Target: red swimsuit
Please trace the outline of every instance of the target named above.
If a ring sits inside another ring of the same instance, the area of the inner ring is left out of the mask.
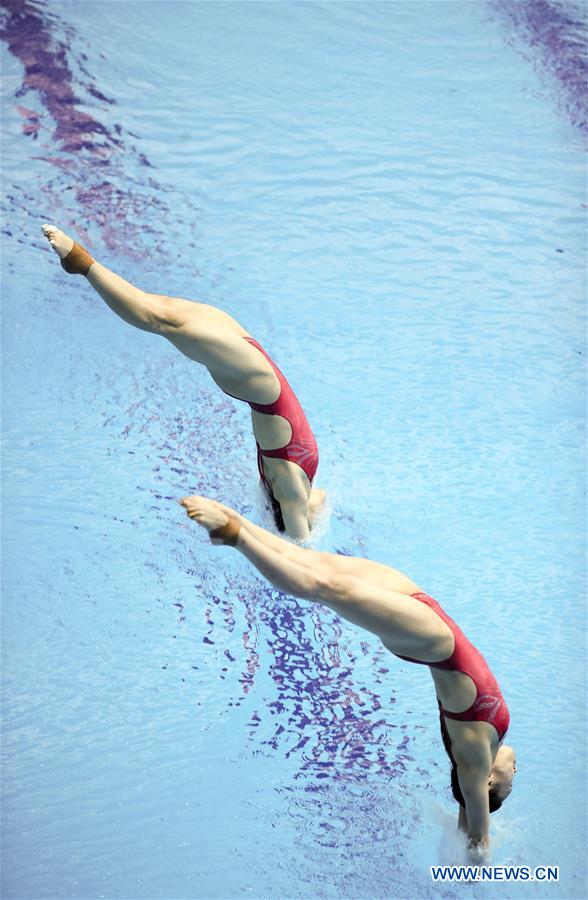
[[[286,419],[290,425],[292,432],[290,440],[284,447],[263,451],[257,442],[257,457],[259,474],[271,500],[278,528],[283,531],[284,527],[279,504],[275,499],[263,468],[263,457],[282,459],[296,464],[306,473],[311,485],[318,466],[318,447],[303,410],[292,389],[281,372],[259,343],[251,337],[244,337],[245,340],[262,353],[271,366],[280,383],[280,394],[273,404],[262,404],[246,401],[254,411],[270,415],[278,415]]]
[[[262,450],[257,443],[259,473],[264,484],[270,489],[263,470],[262,457],[266,457],[282,459],[295,463],[302,468],[311,483],[318,467],[318,447],[303,410],[292,389],[281,372],[258,342],[252,338],[246,336],[245,340],[261,352],[273,369],[279,381],[281,390],[277,400],[271,404],[260,404],[247,401],[253,410],[268,415],[279,415],[288,421],[292,430],[290,441],[283,447],[271,450]]]
[[[507,731],[510,719],[509,712],[496,680],[480,652],[475,648],[452,619],[446,614],[438,603],[423,592],[410,595],[428,606],[446,623],[453,633],[455,641],[453,653],[445,660],[429,663],[396,654],[407,661],[424,664],[435,668],[460,672],[469,676],[476,686],[476,697],[470,708],[458,713],[448,711],[439,706],[444,717],[460,721],[486,721],[495,727],[501,743]]]

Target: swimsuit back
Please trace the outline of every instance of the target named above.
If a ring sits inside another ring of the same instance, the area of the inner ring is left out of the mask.
[[[403,656],[399,657],[412,662],[428,665],[435,668],[463,673],[471,678],[476,688],[476,698],[470,707],[462,712],[456,713],[440,708],[445,717],[460,721],[485,721],[493,725],[502,741],[508,728],[510,719],[508,709],[497,682],[482,655],[466,637],[454,621],[446,614],[437,601],[422,592],[410,595],[428,606],[448,625],[454,636],[455,643],[453,653],[446,660],[430,663]]]
[[[260,404],[247,401],[253,410],[264,414],[281,416],[289,422],[292,432],[290,440],[284,447],[270,450],[262,450],[258,445],[258,465],[262,481],[268,486],[263,470],[262,457],[266,457],[282,459],[295,463],[303,469],[312,484],[318,465],[318,448],[313,434],[298,399],[282,373],[260,344],[254,339],[250,337],[243,338],[262,353],[271,366],[280,383],[280,393],[276,401],[271,404]]]

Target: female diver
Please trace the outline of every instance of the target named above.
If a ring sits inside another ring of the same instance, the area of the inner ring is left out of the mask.
[[[460,806],[458,825],[467,834],[470,848],[482,851],[488,844],[489,813],[498,809],[511,791],[516,762],[513,749],[502,743],[509,725],[508,709],[495,679],[482,656],[438,604],[404,574],[381,563],[302,548],[271,534],[224,505],[202,497],[188,496],[180,501],[189,516],[208,531],[212,542],[236,547],[278,590],[328,606],[345,618],[377,635],[386,648],[401,659],[430,666],[439,706],[443,741],[451,762],[453,794]]]
[[[308,539],[313,520],[324,501],[325,491],[311,488],[318,464],[318,451],[316,442],[301,406],[285,378],[258,342],[227,313],[209,305],[146,292],[137,288],[94,260],[88,251],[54,226],[45,224],[41,230],[60,258],[62,266],[68,273],[84,275],[110,308],[125,321],[142,330],[162,335],[188,358],[205,366],[215,382],[225,393],[250,405],[253,430],[257,445],[257,460],[260,477],[268,496],[277,527],[296,539]]]

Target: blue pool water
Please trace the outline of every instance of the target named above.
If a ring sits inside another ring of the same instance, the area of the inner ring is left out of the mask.
[[[3,590],[3,896],[7,898],[237,898],[585,897],[586,893],[585,518],[584,162],[586,121],[579,77],[586,24],[582,6],[554,2],[120,3],[6,0],[3,5]],[[272,591],[227,550],[211,547],[180,513],[175,499],[189,491],[215,496],[260,519],[248,410],[217,391],[207,375],[164,343],[117,320],[81,279],[67,279],[40,238],[40,224],[49,219],[80,236],[100,259],[149,290],[213,302],[230,311],[270,350],[300,396],[321,448],[317,484],[329,489],[333,511],[317,546],[374,558],[405,570],[443,604],[485,654],[507,697],[519,767],[514,794],[492,819],[493,863],[560,865],[559,884],[432,885],[429,865],[461,860],[432,688],[427,671],[392,658],[372,639],[325,610]]]

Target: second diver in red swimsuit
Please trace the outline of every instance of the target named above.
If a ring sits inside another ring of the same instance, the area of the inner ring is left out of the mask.
[[[189,517],[207,530],[213,543],[222,543],[235,547],[279,590],[301,598],[316,601],[330,607],[346,619],[376,634],[389,651],[402,659],[428,666],[432,676],[440,712],[443,741],[452,765],[452,789],[460,808],[458,824],[468,835],[470,847],[483,850],[488,841],[489,814],[498,809],[511,792],[516,763],[514,750],[503,743],[509,724],[509,713],[498,684],[483,657],[436,601],[423,592],[416,583],[399,571],[377,562],[302,548],[262,529],[222,504],[200,497],[190,496],[181,501]]]
[[[284,376],[262,348],[235,319],[223,311],[209,305],[146,292],[134,286],[95,260],[88,251],[53,225],[43,225],[43,233],[60,258],[67,273],[83,275],[111,309],[125,321],[140,329],[164,336],[186,357],[205,366],[216,383],[225,393],[249,404],[257,447],[259,473],[268,495],[277,528],[295,539],[307,539],[314,520],[324,502],[325,492],[312,486],[318,463],[317,445],[302,408]]]

